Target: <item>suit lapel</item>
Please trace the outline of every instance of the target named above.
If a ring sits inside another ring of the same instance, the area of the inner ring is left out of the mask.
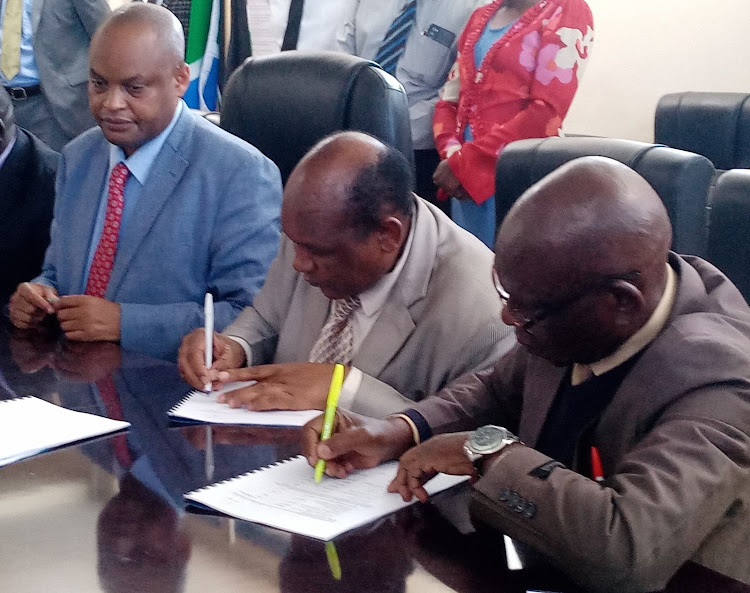
[[[529,360],[529,368],[526,374],[527,378],[524,389],[523,408],[519,433],[519,437],[530,446],[534,446],[538,439],[544,423],[566,371],[566,367],[557,367],[541,359],[533,358]]]
[[[125,275],[144,240],[152,229],[157,218],[173,194],[176,186],[182,177],[189,164],[181,155],[183,144],[189,142],[195,125],[187,108],[183,107],[183,111],[174,128],[166,140],[153,165],[138,200],[136,212],[131,216],[127,228],[118,245],[117,255],[107,292],[107,299],[116,300],[117,293]]]
[[[109,161],[109,150],[107,141],[102,137],[98,144],[90,150],[91,160],[86,166],[89,173],[85,175],[81,183],[78,195],[73,198],[76,204],[76,211],[82,215],[69,217],[71,228],[62,231],[65,235],[74,239],[66,242],[67,251],[65,260],[70,268],[66,271],[58,270],[58,278],[70,277],[69,289],[71,293],[82,293],[86,290],[83,281],[84,271],[87,264],[88,254],[93,228],[106,180]]]
[[[435,219],[420,199],[415,197],[415,214],[412,220],[414,226],[412,244],[404,266],[378,318],[353,359],[353,364],[369,375],[379,376],[416,328],[410,307],[426,295],[436,256],[438,237]]]

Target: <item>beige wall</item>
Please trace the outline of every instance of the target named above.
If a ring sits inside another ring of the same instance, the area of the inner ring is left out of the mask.
[[[750,1],[745,0],[604,0],[587,0],[594,14],[596,39],[592,58],[564,126],[565,132],[628,138],[649,141],[653,140],[653,116],[659,97],[666,93],[685,91],[729,91],[750,92],[750,37],[747,30],[750,25]]]

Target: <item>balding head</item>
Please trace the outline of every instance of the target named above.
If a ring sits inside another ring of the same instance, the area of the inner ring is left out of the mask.
[[[171,122],[180,99],[186,91],[190,78],[189,68],[183,60],[184,40],[181,26],[175,16],[165,8],[139,2],[129,4],[115,11],[98,29],[92,41],[89,54],[90,75],[89,90],[90,109],[108,141],[120,147],[128,157],[144,144],[165,130]]]
[[[159,55],[166,56],[175,61],[175,66],[183,61],[185,53],[185,40],[181,24],[175,15],[168,10],[155,4],[133,2],[124,5],[112,12],[109,16],[100,26],[92,39],[92,45],[99,42],[104,37],[114,28],[125,26],[138,29],[147,28],[154,32],[160,42]]]
[[[587,337],[588,349],[567,340],[569,350],[578,351],[575,362],[591,362],[613,350],[645,323],[658,303],[664,289],[668,251],[671,243],[671,227],[667,213],[658,195],[642,177],[621,163],[602,157],[585,157],[566,164],[530,188],[515,204],[502,223],[496,245],[496,268],[504,288],[514,297],[513,308],[526,312],[552,304],[552,310],[561,302],[573,310],[579,298],[611,295],[608,319],[578,320],[578,335]],[[518,322],[518,316],[509,314],[506,307],[504,318]],[[584,323],[596,324],[598,328],[590,333]],[[527,332],[518,329],[519,340],[523,342]],[[553,357],[560,359],[562,355],[557,347]],[[523,317],[534,318],[529,312]]]
[[[16,130],[12,101],[10,96],[4,88],[0,87],[0,153],[7,147],[15,136]]]
[[[414,202],[411,192],[411,175],[408,163],[402,154],[372,137],[358,132],[341,132],[325,139],[312,148],[292,172],[285,187],[282,209],[282,229],[297,246],[295,266],[311,284],[318,286],[330,298],[355,295],[365,290],[390,270],[396,261],[407,236]],[[316,253],[328,253],[328,258],[316,258]]]

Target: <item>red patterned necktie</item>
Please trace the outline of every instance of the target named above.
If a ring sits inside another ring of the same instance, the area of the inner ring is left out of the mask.
[[[125,164],[119,162],[113,169],[109,179],[107,207],[101,237],[93,258],[86,287],[85,294],[96,297],[104,298],[110,279],[115,259],[122,215],[124,203],[124,188],[129,172]]]

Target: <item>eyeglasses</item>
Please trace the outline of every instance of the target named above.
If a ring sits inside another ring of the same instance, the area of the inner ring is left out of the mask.
[[[521,328],[533,336],[533,327],[543,322],[547,319],[563,311],[574,304],[592,291],[606,286],[613,281],[620,280],[631,282],[640,277],[640,271],[634,270],[621,274],[606,275],[586,283],[577,291],[564,299],[548,303],[529,314],[524,313],[520,308],[511,306],[509,303],[511,296],[503,287],[494,267],[492,273],[494,285],[503,306],[512,317],[513,325]]]

